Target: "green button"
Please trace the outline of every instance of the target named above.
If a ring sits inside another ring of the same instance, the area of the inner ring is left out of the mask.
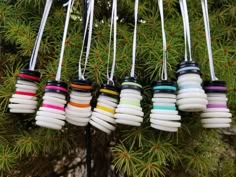
[[[120,104],[124,104],[136,106],[140,107],[140,102],[138,101],[132,101],[124,99],[123,98],[120,102]]]

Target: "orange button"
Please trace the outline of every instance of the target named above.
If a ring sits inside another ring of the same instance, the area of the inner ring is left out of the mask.
[[[92,86],[88,86],[82,85],[71,84],[70,86],[74,88],[83,89],[88,90],[92,90]]]
[[[70,101],[69,104],[73,106],[81,108],[85,108],[90,107],[90,104],[81,104],[75,103]]]

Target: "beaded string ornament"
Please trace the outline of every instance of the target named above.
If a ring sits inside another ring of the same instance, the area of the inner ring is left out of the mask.
[[[143,118],[144,114],[141,107],[142,94],[141,96],[142,87],[137,81],[135,77],[135,71],[136,51],[136,44],[137,32],[138,12],[138,5],[139,1],[135,0],[135,5],[134,9],[135,9],[134,13],[135,21],[134,29],[133,44],[132,62],[132,66],[131,70],[130,77],[126,77],[124,82],[122,84],[121,88],[120,101],[118,106],[117,107],[115,116],[116,120],[115,119],[116,123],[121,124],[135,126],[141,126],[142,121],[143,123]]]
[[[151,111],[150,117],[151,127],[159,130],[171,132],[177,132],[179,127],[181,126],[181,122],[177,122],[182,118],[178,115],[178,111],[176,109],[176,95],[177,87],[176,82],[170,81],[168,80],[167,65],[167,52],[166,37],[164,25],[163,0],[158,0],[158,4],[160,13],[162,30],[163,50],[163,62],[161,78],[162,80],[154,82],[152,89],[153,88],[154,95],[152,99],[153,103],[153,108]]]
[[[85,34],[84,32],[82,47],[80,55],[78,70],[78,79],[73,79],[70,85],[71,90],[70,95],[70,100],[65,110],[66,114],[66,121],[70,123],[71,124],[78,126],[87,126],[91,116],[92,110],[91,112],[91,107],[90,103],[92,98],[92,88],[93,90],[92,83],[88,80],[86,80],[84,76],[88,60],[90,50],[92,34],[93,25],[94,7],[94,0],[90,0],[88,5],[87,16],[85,27]],[[88,42],[86,50],[85,62],[84,67],[82,73],[82,69],[81,65],[84,49],[86,38],[87,34],[88,36]]]
[[[213,57],[211,45],[210,24],[209,25],[208,7],[207,0],[201,0],[205,30],[207,47],[209,62],[210,71],[211,77],[211,81],[208,81],[204,82],[204,89],[207,94],[208,104],[207,103],[207,108],[201,115],[202,118],[201,121],[204,128],[225,128],[230,127],[231,119],[232,115],[229,111],[229,110],[227,106],[227,100],[226,94],[227,90],[225,81],[220,81],[216,78],[214,68]]]
[[[180,5],[183,21],[184,30],[185,48],[185,61],[184,61],[177,65],[176,73],[177,79],[178,88],[179,88],[177,95],[177,101],[178,109],[182,111],[189,112],[200,112],[205,110],[208,102],[207,97],[201,85],[202,83],[201,75],[199,66],[196,62],[192,60],[191,46],[189,22],[188,13],[186,0],[180,0]],[[188,52],[187,50],[187,45],[188,47]],[[188,59],[188,54],[189,52],[189,57]]]
[[[22,69],[20,73],[18,75],[16,83],[16,88],[15,92],[12,96],[9,101],[11,103],[7,106],[11,109],[9,111],[12,113],[33,113],[36,111],[38,102],[37,100],[36,93],[38,89],[37,83],[40,81],[40,73],[37,71],[35,71],[36,62],[37,62],[38,53],[43,33],[46,23],[52,4],[53,0],[47,0],[45,6],[44,11],[39,29],[35,43],[32,53],[29,65],[29,69]]]
[[[102,131],[108,134],[109,134],[117,128],[113,125],[116,124],[114,116],[115,110],[117,106],[119,97],[119,93],[117,88],[114,83],[113,79],[114,75],[116,60],[116,45],[117,23],[117,0],[113,0],[112,8],[111,23],[110,29],[109,48],[108,56],[107,73],[107,83],[102,85],[102,86],[99,91],[100,93],[96,107],[93,112],[91,117],[90,124]],[[112,64],[111,73],[109,71],[109,65],[111,49],[112,33],[113,31],[113,60]]]
[[[61,81],[61,73],[64,54],[66,38],[69,24],[70,16],[72,9],[74,1],[73,0],[69,0],[68,3],[64,4],[65,7],[67,4],[67,10],[65,23],[62,41],[62,45],[61,49],[59,62],[55,80],[49,80],[46,85],[45,88],[45,92],[43,98],[43,102],[36,115],[36,125],[52,129],[60,130],[65,124],[65,109],[64,109],[66,102],[67,104],[66,98],[68,93],[67,90],[67,85],[65,82]]]

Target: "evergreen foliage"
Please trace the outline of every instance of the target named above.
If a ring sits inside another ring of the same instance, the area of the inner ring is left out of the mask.
[[[182,113],[183,126],[177,134],[166,133],[151,129],[149,125],[149,112],[152,106],[151,100],[152,94],[150,85],[155,80],[159,79],[162,65],[162,42],[159,12],[156,0],[141,0],[139,7],[139,20],[137,46],[137,58],[136,75],[144,87],[144,99],[142,105],[145,112],[145,122],[141,128],[132,128],[120,125],[113,135],[109,137],[96,130],[93,135],[94,169],[100,165],[103,160],[110,163],[111,157],[103,152],[108,152],[112,145],[112,161],[117,171],[126,176],[151,177],[167,176],[176,177],[236,177],[235,151],[236,145],[235,136],[224,135],[223,130],[204,130],[201,126],[199,114]],[[11,114],[6,112],[8,100],[14,91],[16,76],[22,68],[27,67],[32,50],[42,14],[45,0],[1,0],[0,5],[0,62],[1,66],[0,75],[0,171],[2,176],[50,176],[55,175],[53,171],[56,161],[64,157],[72,157],[76,152],[76,147],[84,148],[84,129],[67,124],[65,128],[60,132],[49,130],[35,126],[34,115],[25,115]],[[213,52],[217,77],[227,81],[229,104],[235,119],[236,81],[236,0],[209,0],[209,10],[210,16]],[[61,2],[55,0],[45,30],[39,52],[37,67],[43,75],[38,96],[42,96],[44,86],[47,80],[55,77],[59,55],[64,22],[64,11]],[[90,79],[99,84],[106,82],[106,70],[109,35],[110,1],[97,0],[95,7],[95,25],[90,56],[86,76]],[[118,32],[116,82],[118,86],[130,72],[132,49],[133,13],[133,1],[119,0],[118,5]],[[175,77],[175,65],[183,59],[184,49],[182,20],[177,0],[164,0],[165,19],[168,47],[168,71],[171,78]],[[77,67],[82,39],[82,3],[77,0],[74,7],[67,40],[62,72],[62,79],[69,83],[71,79],[77,76]],[[192,40],[193,55],[195,60],[199,63],[204,79],[210,79],[201,6],[200,1],[188,1]],[[98,177],[106,176],[105,171],[103,175],[96,173]],[[103,168],[107,168],[104,162]]]

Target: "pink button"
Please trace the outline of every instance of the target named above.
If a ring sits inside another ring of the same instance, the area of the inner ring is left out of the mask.
[[[54,86],[48,86],[44,87],[47,89],[51,89],[60,90],[66,92],[67,92],[67,89],[63,88],[64,87]]]
[[[59,110],[64,111],[65,111],[64,107],[57,106],[49,104],[44,104],[41,106],[45,107]]]

